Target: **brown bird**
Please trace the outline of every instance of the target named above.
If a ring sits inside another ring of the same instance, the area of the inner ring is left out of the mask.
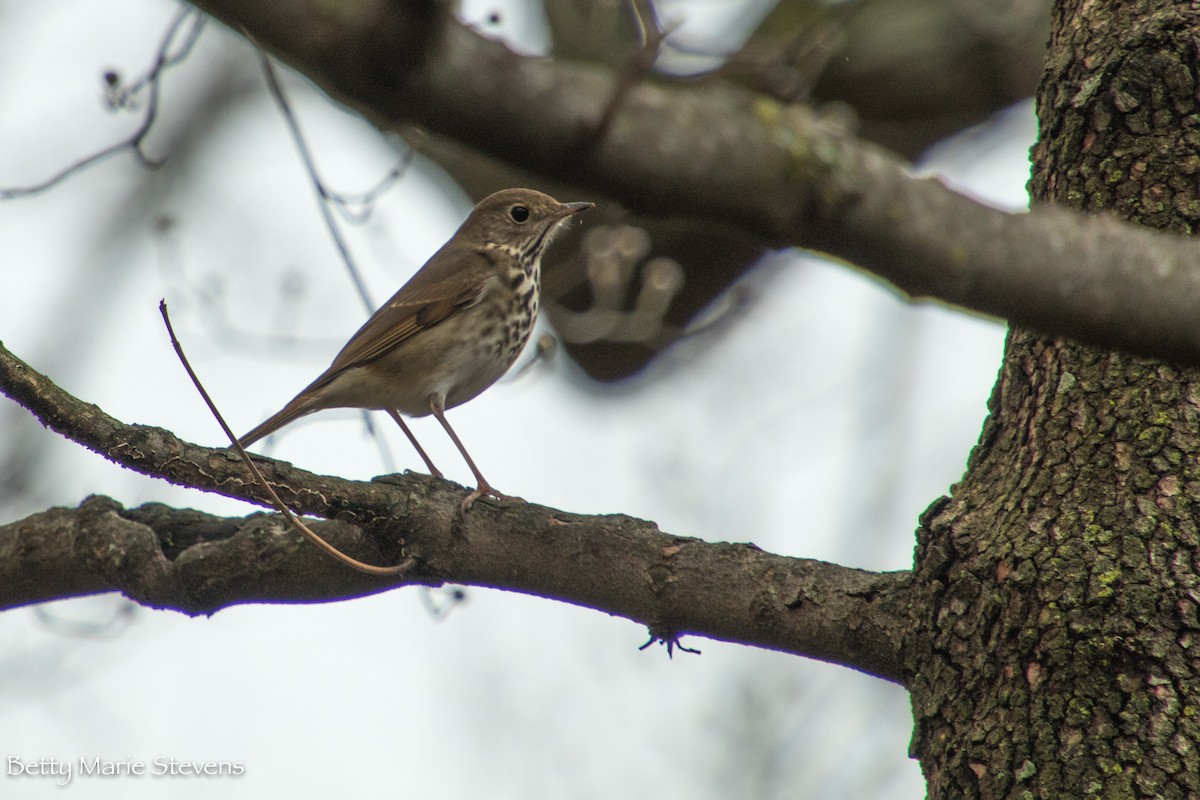
[[[594,206],[588,202],[560,203],[545,194],[529,189],[506,189],[481,200],[449,241],[353,335],[325,372],[274,415],[239,440],[244,448],[300,417],[322,409],[347,407],[384,410],[394,418],[435,477],[442,477],[401,417],[436,416],[476,477],[477,487],[463,502],[464,510],[483,494],[503,498],[484,478],[444,415],[446,410],[472,399],[500,378],[510,367],[527,342],[538,313],[541,257],[559,228],[569,217]]]

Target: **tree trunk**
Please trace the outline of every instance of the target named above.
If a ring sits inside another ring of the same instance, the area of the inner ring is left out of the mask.
[[[1195,499],[1200,493],[1200,373],[1013,329],[990,405],[991,414],[960,485],[925,514],[919,534],[915,575],[928,601],[926,616],[906,655],[916,727],[912,747],[928,778],[930,798],[1200,798],[1200,662],[1197,658],[1198,542]],[[1041,129],[1030,187],[1034,202],[1051,201],[1093,211],[1109,210],[1147,225],[1187,234],[1200,214],[1196,55],[1200,48],[1200,14],[1187,3],[1070,0],[1058,4],[1038,106]]]

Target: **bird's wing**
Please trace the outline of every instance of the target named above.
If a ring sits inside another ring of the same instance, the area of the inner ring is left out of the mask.
[[[350,368],[361,366],[378,358],[395,346],[419,332],[433,327],[460,311],[477,304],[496,277],[492,274],[484,274],[466,283],[461,280],[445,280],[417,287],[411,286],[405,287],[380,308],[356,333],[338,354],[330,366],[306,391],[325,384],[336,375]]]

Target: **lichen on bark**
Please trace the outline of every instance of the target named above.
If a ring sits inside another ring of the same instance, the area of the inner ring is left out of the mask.
[[[906,654],[916,724],[912,753],[923,762],[931,798],[1200,797],[1200,661],[1196,655],[1198,572],[1196,501],[1200,493],[1200,372],[1014,329],[1008,337],[1004,363],[990,403],[990,415],[963,480],[922,518],[914,577],[929,606]],[[1114,213],[1146,225],[1190,235],[1200,204],[1196,174],[1200,131],[1194,67],[1200,40],[1200,15],[1185,3],[1117,2],[1059,3],[1037,107],[1041,126],[1030,187],[1033,200]]]

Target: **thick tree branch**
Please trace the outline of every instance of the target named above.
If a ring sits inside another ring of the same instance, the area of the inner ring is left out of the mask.
[[[540,174],[592,187],[644,212],[695,216],[732,222],[774,246],[813,248],[844,259],[883,278],[914,299],[931,298],[1057,335],[1200,364],[1200,270],[1195,249],[1181,239],[1115,220],[1041,206],[1028,215],[1007,214],[976,203],[933,180],[914,178],[899,160],[806,110],[715,81],[698,84],[643,83],[628,91],[601,141],[586,137],[613,94],[614,72],[598,66],[521,57],[453,22],[433,19],[422,3],[372,2],[341,4],[333,18],[322,4],[297,0],[197,0],[196,5],[252,35],[333,95],[385,127],[414,122]]]
[[[1042,71],[1051,7],[1050,0],[1014,0],[1005,4],[935,0],[865,0],[832,4],[818,0],[790,0],[776,4],[738,52],[729,53],[724,46],[682,30],[667,36],[663,49],[669,60],[674,53],[728,58],[718,71],[725,78],[786,102],[838,103],[851,106],[868,138],[912,158],[948,135],[963,130],[1033,94]],[[544,0],[554,57],[602,63],[615,68],[627,68],[637,39],[636,22],[628,3],[581,3],[576,0]],[[673,24],[691,11],[686,3],[664,8],[665,22]],[[899,30],[920,30],[920,36],[896,35]]]
[[[654,636],[669,640],[689,634],[780,650],[845,665],[901,683],[900,646],[908,626],[908,573],[870,573],[821,562],[772,555],[748,544],[713,543],[661,533],[654,524],[622,516],[585,517],[531,504],[498,507],[481,499],[466,515],[459,512],[463,490],[450,482],[412,474],[385,476],[367,483],[316,475],[264,458],[263,471],[295,510],[331,518],[314,528],[349,555],[375,564],[411,557],[417,565],[401,579],[363,575],[327,559],[274,516],[258,515],[239,521],[156,505],[127,510],[104,498],[90,498],[78,510],[55,509],[0,527],[0,608],[117,589],[146,604],[197,614],[244,602],[288,602],[344,599],[407,584],[459,583],[519,591],[601,610],[646,624]],[[127,468],[183,485],[255,502],[264,502],[244,466],[226,450],[185,443],[163,429],[126,425],[66,393],[0,346],[0,389],[52,429]]]

